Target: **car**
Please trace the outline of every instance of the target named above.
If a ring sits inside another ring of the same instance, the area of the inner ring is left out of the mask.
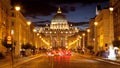
[[[50,56],[71,56],[72,54],[73,53],[69,50],[59,49],[55,49],[57,50],[52,50],[47,52],[47,55]]]

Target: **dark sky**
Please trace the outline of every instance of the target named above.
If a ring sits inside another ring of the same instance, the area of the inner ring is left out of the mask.
[[[68,20],[68,21],[73,22],[88,22],[90,18],[94,17],[95,15],[96,7],[97,3],[99,3],[103,5],[101,6],[105,6],[106,3],[107,5],[109,0],[12,0],[12,4],[14,5],[19,4],[21,7],[21,11],[26,17],[28,19],[32,20],[34,22],[42,22],[51,21],[52,18],[55,14],[57,10],[58,6],[60,6],[62,10],[62,11],[66,16]]]

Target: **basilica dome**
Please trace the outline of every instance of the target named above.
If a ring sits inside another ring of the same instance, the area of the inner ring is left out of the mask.
[[[50,29],[69,29],[69,28],[66,17],[64,16],[66,15],[63,15],[61,10],[62,9],[58,8],[57,14],[54,16],[51,22]]]

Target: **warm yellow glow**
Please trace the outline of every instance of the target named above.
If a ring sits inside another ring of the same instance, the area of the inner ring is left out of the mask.
[[[115,9],[112,7],[110,7],[109,10],[112,11]]]
[[[15,6],[15,10],[18,11],[20,11],[21,7],[20,9],[20,6]]]
[[[50,30],[50,35],[52,33]]]
[[[46,45],[50,45],[47,41],[42,38],[41,39]]]
[[[98,24],[98,22],[94,22],[94,25],[97,26]]]
[[[90,29],[87,29],[88,34],[90,31]]]
[[[85,33],[81,34],[84,36],[85,36]]]
[[[83,37],[79,36],[80,39]]]
[[[47,44],[45,45],[50,45],[50,43],[48,42],[40,36],[39,37],[43,43]]]
[[[31,25],[31,22],[29,21],[26,23],[29,25]]]
[[[59,6],[57,13],[62,13],[62,12]]]
[[[67,31],[66,34],[68,33]]]
[[[37,36],[39,36],[39,33],[37,33]]]
[[[33,32],[37,32],[37,30],[35,29],[33,29]]]
[[[100,40],[100,45],[98,46],[103,47],[104,43],[104,39],[103,41],[104,37],[103,35],[104,34],[100,35],[100,39],[99,42]]]
[[[69,42],[69,46],[70,46],[76,43],[76,41],[77,43],[79,39],[77,37],[77,39],[70,43]]]
[[[12,36],[14,34],[14,30],[12,28],[11,33]]]
[[[41,36],[38,37],[41,38]]]
[[[52,46],[49,47],[52,48]]]
[[[68,46],[65,47],[68,48]]]

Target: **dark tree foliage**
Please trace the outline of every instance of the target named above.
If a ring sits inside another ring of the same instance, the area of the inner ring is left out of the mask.
[[[7,44],[7,40],[6,37],[3,41],[2,39],[2,45],[7,48],[11,48],[12,46],[12,44]]]
[[[35,49],[35,46],[33,46],[29,43],[25,43],[27,44],[22,44],[22,49]]]
[[[87,46],[87,50],[88,48],[91,52],[93,48],[93,47],[94,46]]]

